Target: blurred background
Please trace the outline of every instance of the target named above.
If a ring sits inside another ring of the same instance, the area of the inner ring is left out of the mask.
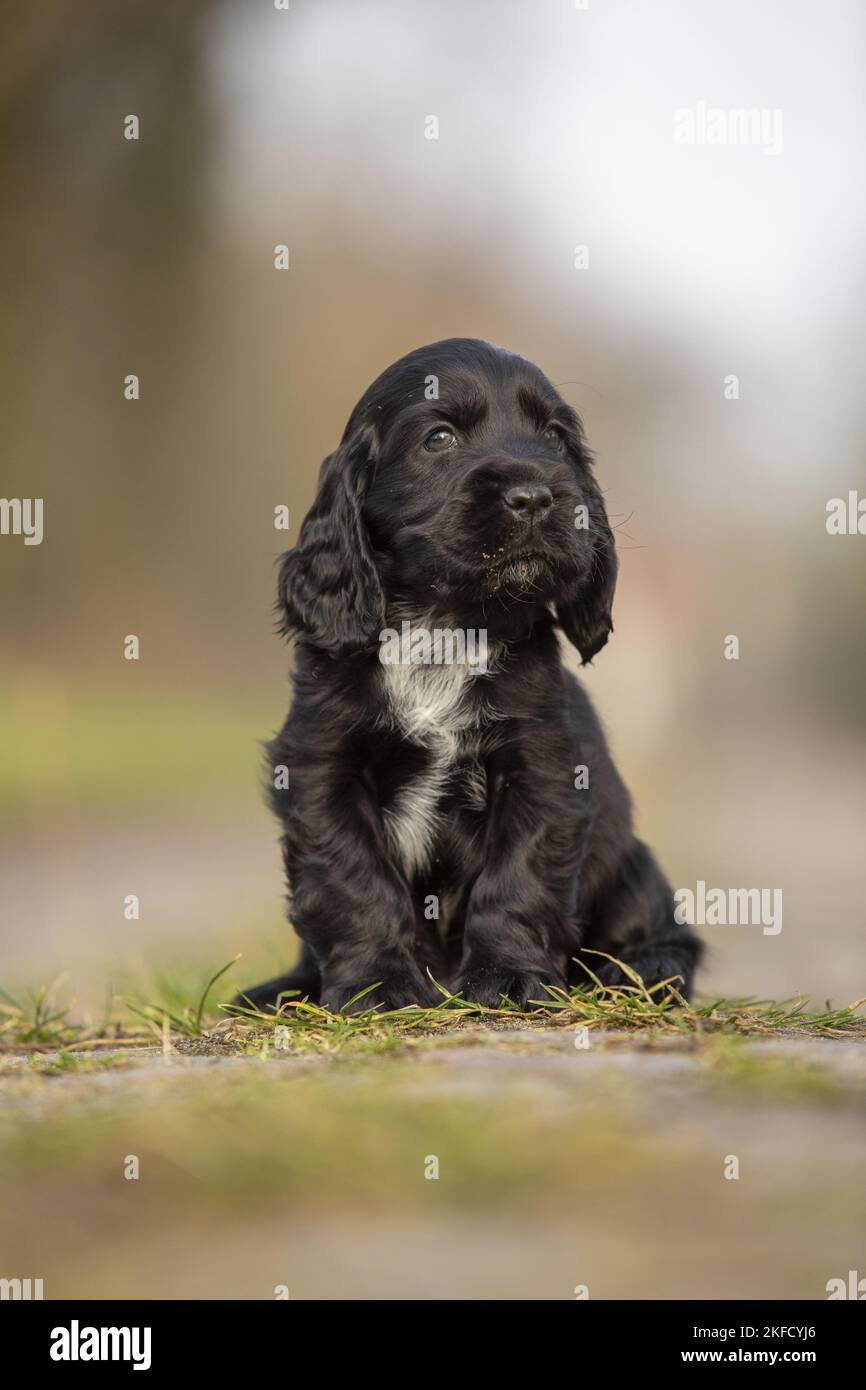
[[[260,744],[284,718],[290,655],[272,632],[273,565],[313,498],[316,471],[367,383],[407,349],[452,334],[485,337],[535,359],[582,415],[622,551],[615,638],[586,677],[636,802],[639,825],[676,884],[783,889],[784,931],[709,926],[704,992],[781,997],[800,991],[839,1004],[866,993],[863,832],[866,798],[864,593],[866,539],[826,534],[826,502],[864,489],[864,11],[852,0],[648,4],[570,0],[290,2],[57,3],[7,7],[0,22],[4,222],[2,496],[44,498],[44,543],[0,536],[0,982],[11,991],[64,977],[85,1012],[144,971],[206,970],[242,950],[237,983],[284,966],[292,954],[274,826],[260,801]],[[782,149],[676,143],[673,113],[699,104],[782,112]],[[274,530],[274,507],[290,507],[289,535]],[[141,660],[124,660],[124,636],[139,635]],[[124,919],[126,895],[140,896],[140,920]],[[124,378],[140,377],[140,400],[124,399]],[[739,636],[740,660],[723,659],[727,635]],[[276,245],[290,247],[290,269],[274,269]],[[123,138],[127,115],[140,117],[140,139]]]

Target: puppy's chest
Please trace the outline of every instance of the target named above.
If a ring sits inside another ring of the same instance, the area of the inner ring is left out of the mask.
[[[416,767],[396,789],[383,809],[383,819],[389,842],[406,875],[410,877],[427,870],[449,827],[447,822],[452,812],[480,813],[486,809],[488,789],[482,751],[484,731],[489,719],[483,697],[475,683],[481,678],[462,665],[435,666],[406,664],[382,667],[383,703],[382,725],[397,733],[420,754]]]

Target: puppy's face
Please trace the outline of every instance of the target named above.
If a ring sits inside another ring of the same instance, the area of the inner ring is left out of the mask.
[[[421,350],[396,364],[372,387],[359,408],[360,418],[374,428],[377,442],[375,466],[365,495],[364,512],[386,586],[421,603],[457,613],[482,598],[504,607],[535,599],[545,602],[569,596],[592,568],[595,540],[589,505],[590,470],[577,418],[540,371],[527,361],[486,344],[456,341]]]
[[[304,523],[297,547],[284,557],[279,578],[283,626],[337,656],[370,645],[395,602],[459,619],[466,614],[525,624],[551,604],[566,634],[588,661],[607,639],[616,571],[613,539],[577,417],[538,368],[517,356],[477,339],[451,339],[415,351],[388,368],[372,385],[352,413],[339,449],[323,463],[317,499]]]

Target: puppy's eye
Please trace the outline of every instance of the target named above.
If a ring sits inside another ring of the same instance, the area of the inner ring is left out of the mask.
[[[544,432],[544,439],[558,449],[562,448],[564,442],[563,437],[558,427],[554,426],[550,426]]]
[[[442,427],[431,433],[424,441],[424,446],[428,451],[435,452],[441,452],[446,450],[453,446],[456,442],[456,437],[450,429]]]

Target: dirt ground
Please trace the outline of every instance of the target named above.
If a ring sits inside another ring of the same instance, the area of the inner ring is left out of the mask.
[[[863,1182],[866,1041],[788,1036],[762,1040],[577,1032],[573,1028],[473,1026],[379,1051],[239,1054],[226,1035],[105,1053],[55,1071],[51,1054],[6,1057],[0,1070],[3,1276],[43,1277],[46,1297],[271,1298],[330,1299],[825,1298],[828,1280],[866,1269],[866,1186]]]

